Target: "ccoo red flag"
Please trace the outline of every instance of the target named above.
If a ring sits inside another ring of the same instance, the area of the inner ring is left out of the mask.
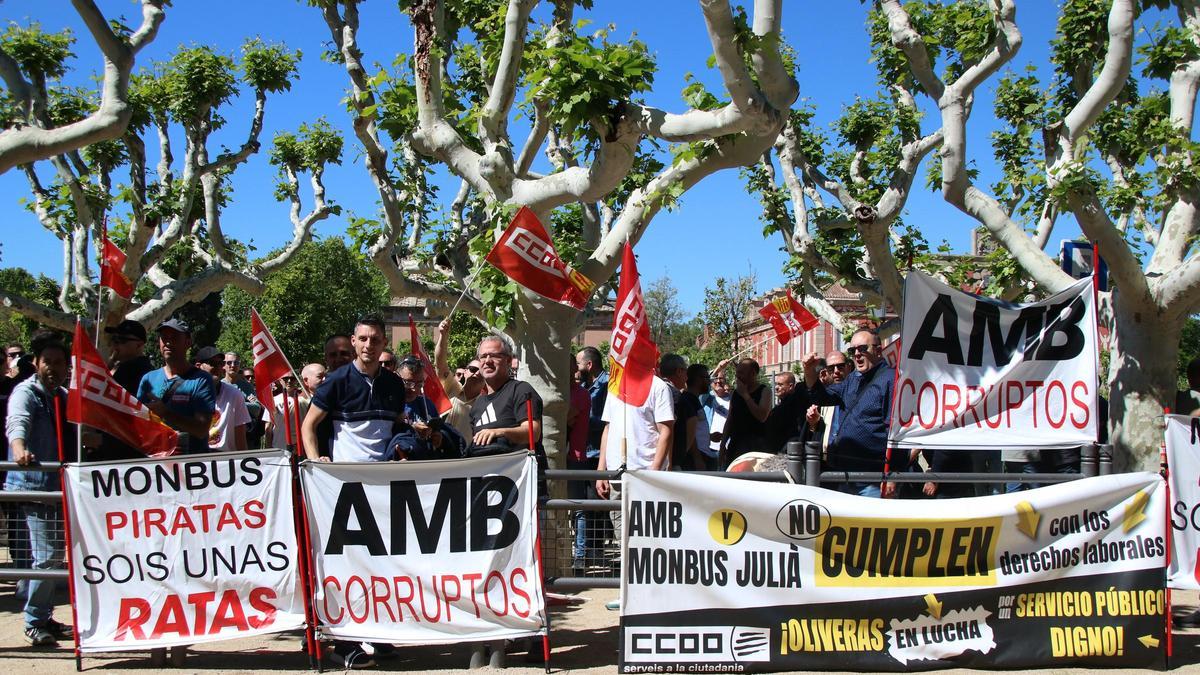
[[[651,336],[634,256],[630,245],[627,241],[624,246],[620,282],[609,352],[610,368],[609,392],[629,405],[640,406],[644,404],[650,391],[658,360],[658,349]]]
[[[582,310],[595,287],[592,281],[563,262],[557,253],[546,229],[529,208],[523,206],[514,217],[510,224],[484,259],[520,285],[553,301]]]
[[[762,307],[759,312],[775,329],[776,337],[780,344],[787,344],[793,337],[797,337],[819,325],[819,320],[793,297],[789,288],[785,295],[775,298]]]
[[[252,352],[254,360],[254,369],[256,393],[260,404],[264,406],[271,406],[274,399],[271,392],[272,384],[292,373],[293,369],[255,309],[251,307],[252,331]]]
[[[411,314],[409,318],[411,350],[413,355],[420,360],[427,375],[424,385],[424,394],[435,406],[439,415],[444,414],[452,409],[452,403],[446,393],[436,371],[421,346],[420,337]]]
[[[174,455],[178,449],[178,433],[166,425],[147,407],[112,378],[105,363],[81,323],[77,321],[72,352],[72,370],[69,385],[67,416],[69,421],[94,427],[109,434],[152,457]]]
[[[123,270],[126,260],[126,254],[104,235],[102,242],[102,253],[100,267],[100,284],[113,290],[116,294],[125,299],[131,298],[134,292],[134,285],[130,279],[124,275]]]

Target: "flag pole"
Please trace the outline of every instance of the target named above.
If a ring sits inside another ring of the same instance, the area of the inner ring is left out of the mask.
[[[100,334],[103,329],[102,316],[102,312],[104,293],[104,286],[98,284],[97,289],[97,309],[94,340],[94,345],[98,350],[100,338]],[[100,264],[102,268],[107,264],[104,255],[103,246],[107,239],[107,215],[102,219],[101,230],[101,257]]]
[[[447,318],[451,318],[453,314],[470,288],[473,286],[474,281],[482,269],[486,262],[486,258],[481,258],[470,276],[468,277],[463,289],[447,314]]]

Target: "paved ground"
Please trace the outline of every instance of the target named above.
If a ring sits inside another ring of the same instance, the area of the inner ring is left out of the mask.
[[[579,593],[576,604],[552,609],[553,672],[592,673],[615,673],[618,614],[604,608],[604,603],[616,597],[616,590],[596,590]],[[170,670],[177,673],[202,673],[206,675],[245,673],[295,673],[308,671],[308,659],[299,649],[299,638],[293,634],[233,641],[193,648],[184,668]],[[20,608],[13,598],[10,584],[0,582],[0,667],[4,672],[43,675],[74,672],[75,665],[68,645],[56,650],[33,650],[22,640]],[[456,646],[406,648],[399,650],[399,658],[381,663],[378,671],[431,672],[466,670],[469,656],[464,648]],[[145,673],[153,670],[146,655],[138,653],[119,653],[84,657],[83,670],[109,673]],[[1175,632],[1173,671],[1200,674],[1200,630]],[[534,675],[545,672],[541,666],[526,665],[522,655],[510,655],[505,671],[518,675]],[[1200,603],[1198,593],[1175,593],[1176,614],[1188,612]],[[1085,673],[1083,669],[1047,669],[1039,673]],[[65,612],[57,618],[69,619]]]

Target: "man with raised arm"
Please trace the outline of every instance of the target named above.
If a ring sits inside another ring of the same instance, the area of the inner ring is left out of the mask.
[[[826,385],[820,381],[817,366],[819,358],[814,352],[804,358],[805,380],[812,401],[818,405],[833,405],[837,407],[828,442],[828,462],[832,470],[881,472],[884,468],[895,371],[883,360],[879,339],[875,331],[860,329],[853,333],[847,351],[855,368],[842,382]],[[873,482],[845,483],[839,488],[842,492],[870,497],[891,496],[895,483],[883,485]],[[908,463],[906,459],[896,459],[906,468]]]

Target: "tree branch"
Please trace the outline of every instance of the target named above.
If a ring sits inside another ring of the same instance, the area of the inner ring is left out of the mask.
[[[104,57],[104,75],[101,87],[101,102],[96,111],[79,121],[52,129],[44,129],[32,124],[0,131],[0,174],[17,165],[61,154],[97,142],[116,138],[124,131],[133,112],[128,102],[128,81],[137,51],[153,39],[164,17],[162,9],[163,0],[142,0],[143,23],[134,36],[136,40],[127,46],[116,36],[92,0],[71,0],[74,6],[96,41]]]

